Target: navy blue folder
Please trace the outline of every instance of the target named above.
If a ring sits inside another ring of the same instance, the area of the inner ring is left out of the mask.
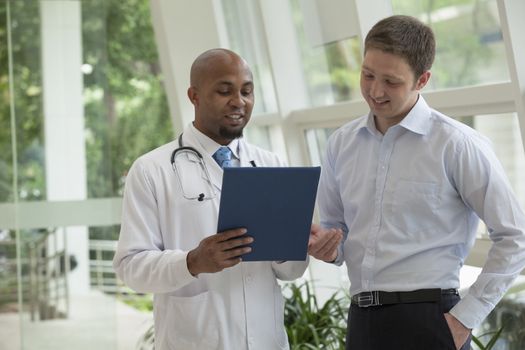
[[[254,237],[254,242],[250,245],[253,251],[242,256],[243,261],[304,261],[307,256],[307,248],[321,167],[233,167],[224,169],[218,224],[218,232],[236,228],[243,227],[247,229],[247,235]]]

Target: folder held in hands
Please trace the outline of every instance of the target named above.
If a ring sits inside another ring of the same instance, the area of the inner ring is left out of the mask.
[[[307,249],[317,189],[320,173],[320,167],[233,167],[224,169],[218,224],[218,232],[236,228],[247,228],[247,235],[254,237],[251,252],[242,256],[243,261],[304,261],[307,256]]]

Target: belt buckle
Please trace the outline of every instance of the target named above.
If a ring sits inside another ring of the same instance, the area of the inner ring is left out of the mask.
[[[360,293],[357,297],[357,303],[359,307],[367,307],[381,305],[379,299],[379,293],[376,291],[370,291],[368,292],[364,292]]]

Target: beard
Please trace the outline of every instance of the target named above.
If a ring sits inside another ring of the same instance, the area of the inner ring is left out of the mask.
[[[219,135],[223,138],[231,140],[242,137],[243,136],[243,132],[244,126],[238,129],[233,129],[224,127],[220,127],[219,130]]]

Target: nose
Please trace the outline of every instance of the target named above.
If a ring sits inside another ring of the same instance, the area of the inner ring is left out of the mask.
[[[246,102],[243,95],[240,92],[238,93],[233,94],[230,100],[230,105],[235,106],[233,107],[239,108],[244,107],[246,104]]]
[[[371,82],[370,81],[370,85],[369,92],[370,96],[374,98],[380,98],[384,96],[384,90],[382,84],[376,80],[375,80]]]

